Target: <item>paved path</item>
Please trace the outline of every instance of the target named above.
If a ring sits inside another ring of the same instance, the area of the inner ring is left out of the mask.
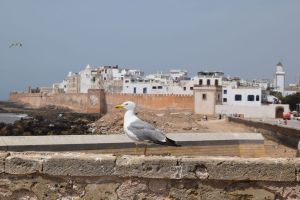
[[[0,150],[9,151],[59,151],[82,150],[93,150],[114,149],[131,148],[135,146],[132,141],[124,135],[57,135],[55,136],[4,136],[0,137]],[[264,140],[263,136],[258,133],[172,133],[167,136],[183,146],[204,146],[229,145],[252,144],[260,145],[263,144]],[[158,145],[151,145],[155,148]]]

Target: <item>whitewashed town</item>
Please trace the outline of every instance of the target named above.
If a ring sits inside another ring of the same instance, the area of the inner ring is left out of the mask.
[[[143,94],[163,94],[186,95],[194,95],[194,92],[205,87],[212,88],[215,86],[219,89],[210,91],[216,94],[217,99],[213,107],[214,112],[205,111],[206,105],[204,101],[207,97],[208,103],[215,102],[208,97],[205,93],[199,100],[199,106],[203,107],[199,114],[231,114],[240,113],[246,117],[257,118],[266,117],[275,118],[280,116],[285,112],[289,112],[289,105],[276,106],[282,102],[275,96],[271,92],[278,92],[285,96],[294,94],[300,91],[300,87],[299,82],[293,83],[286,83],[284,65],[280,62],[274,67],[273,80],[264,79],[256,80],[245,80],[239,77],[232,77],[222,72],[214,71],[200,71],[195,75],[191,77],[188,76],[188,71],[183,69],[172,69],[167,73],[160,72],[152,74],[145,74],[144,71],[137,69],[128,69],[117,66],[107,66],[93,67],[88,65],[81,71],[77,73],[69,72],[65,79],[59,83],[55,83],[50,87],[43,87],[30,90],[43,93],[87,93],[89,89],[104,89],[106,93]],[[195,110],[197,114],[197,108]]]

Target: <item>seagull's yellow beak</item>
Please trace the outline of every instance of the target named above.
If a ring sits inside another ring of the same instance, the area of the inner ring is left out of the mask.
[[[116,105],[115,108],[124,108],[124,106],[122,105]]]

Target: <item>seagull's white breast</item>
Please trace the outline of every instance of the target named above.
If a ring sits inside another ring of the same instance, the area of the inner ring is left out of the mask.
[[[138,119],[133,113],[133,111],[129,110],[127,111],[126,112],[124,116],[124,126],[123,126],[125,134],[131,139],[135,141],[137,143],[139,143],[140,142],[138,138],[137,139],[136,135],[131,132],[128,128],[132,122],[133,122]]]

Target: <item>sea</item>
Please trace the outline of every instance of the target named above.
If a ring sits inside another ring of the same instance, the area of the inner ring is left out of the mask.
[[[26,114],[10,113],[0,113],[0,122],[7,123],[7,124],[11,124],[18,120],[20,120],[22,118],[28,118],[28,115]]]

